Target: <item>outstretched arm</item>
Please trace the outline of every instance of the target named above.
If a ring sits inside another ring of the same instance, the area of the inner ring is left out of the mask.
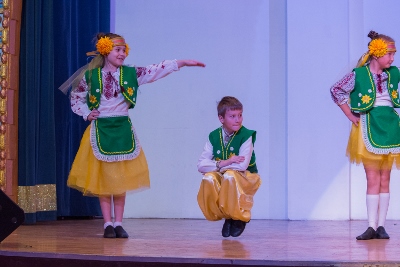
[[[146,67],[136,67],[136,73],[139,86],[147,83],[151,83],[166,76],[175,71],[179,71],[180,67],[187,66],[200,66],[204,67],[205,65],[203,63],[193,60],[165,60],[158,64],[153,64]]]
[[[180,68],[184,66],[190,66],[205,67],[205,64],[201,62],[194,60],[177,60],[178,67]]]

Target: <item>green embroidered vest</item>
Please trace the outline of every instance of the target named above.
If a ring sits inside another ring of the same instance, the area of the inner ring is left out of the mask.
[[[131,104],[129,108],[134,108],[136,101],[138,86],[139,88],[136,74],[136,70],[134,67],[122,66],[120,68],[120,75],[119,84],[121,87],[121,92],[126,100]],[[89,87],[89,91],[87,95],[87,103],[90,110],[92,110],[98,107],[100,103],[100,99],[103,91],[102,76],[101,68],[98,68],[85,72],[85,76],[87,83]]]
[[[222,126],[209,134],[209,139],[213,147],[213,156],[215,160],[225,160],[235,155],[239,155],[239,150],[242,144],[246,141],[251,137],[252,137],[253,146],[256,140],[256,131],[250,130],[242,126],[232,137],[229,143],[225,147],[223,140]],[[252,173],[258,173],[256,162],[256,158],[253,150],[252,156],[247,169],[249,171]]]
[[[355,85],[354,89],[350,94],[350,100],[351,110],[359,112],[363,112],[367,111],[372,108],[376,98],[376,87],[373,78],[368,65],[364,67],[356,68],[355,67],[354,71],[356,75],[355,81]],[[394,106],[395,107],[400,107],[399,95],[397,90],[400,77],[399,69],[395,66],[391,66],[390,68],[384,70],[388,76],[387,85],[387,89]]]

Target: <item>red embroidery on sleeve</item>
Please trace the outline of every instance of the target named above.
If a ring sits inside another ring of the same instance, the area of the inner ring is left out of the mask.
[[[140,76],[145,75],[146,71],[146,68],[144,67],[137,67],[136,70],[137,78],[142,77]]]
[[[79,92],[84,92],[87,85],[85,81],[83,80],[81,80],[78,86],[76,91]]]
[[[354,87],[354,72],[351,72],[344,77],[333,85],[331,88],[331,97],[333,101],[337,104],[341,103],[347,100],[349,96],[350,92]]]

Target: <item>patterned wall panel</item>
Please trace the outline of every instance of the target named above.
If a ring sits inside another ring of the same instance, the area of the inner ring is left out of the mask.
[[[19,69],[19,43],[20,25],[22,5],[22,0],[0,0],[0,68],[0,189],[4,191],[15,201],[17,197],[17,180],[18,160],[17,154],[18,150],[17,139],[18,127],[17,122],[18,114],[18,91]]]

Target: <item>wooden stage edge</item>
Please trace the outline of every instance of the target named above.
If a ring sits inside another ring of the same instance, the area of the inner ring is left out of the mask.
[[[387,221],[385,227],[392,238],[386,240],[356,241],[355,237],[363,232],[367,227],[367,221],[295,221],[273,220],[252,220],[239,238],[223,238],[220,233],[223,221],[215,222],[192,219],[125,219],[123,223],[125,228],[131,236],[127,239],[106,239],[102,237],[102,219],[88,219],[86,220],[62,220],[50,222],[41,222],[34,225],[22,225],[0,244],[0,267],[11,266],[15,267],[26,266],[83,266],[87,267],[98,266],[103,267],[114,266],[118,267],[133,266],[153,267],[158,266],[314,266],[327,266],[400,267],[400,221]]]

